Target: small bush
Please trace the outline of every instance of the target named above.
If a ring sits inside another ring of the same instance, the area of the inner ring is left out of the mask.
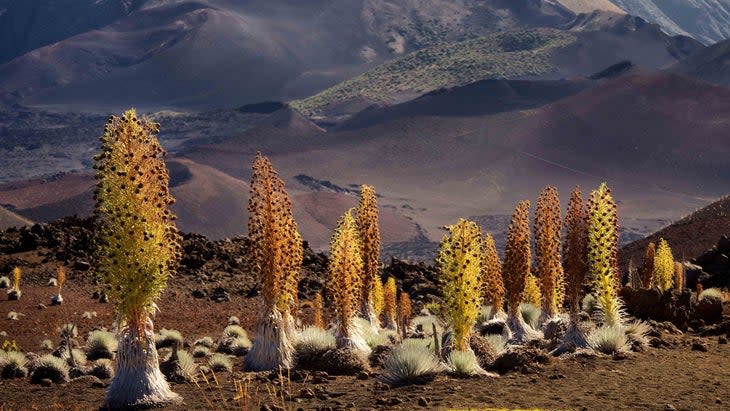
[[[182,334],[176,330],[161,328],[160,333],[155,335],[155,344],[157,349],[171,347],[176,343],[181,348],[183,344],[183,339]]]
[[[107,331],[97,330],[89,333],[87,340],[87,358],[92,361],[100,359],[112,359],[115,351],[117,350],[117,344],[118,342],[116,336],[112,333]]]
[[[583,310],[591,316],[598,310],[598,304],[597,300],[593,294],[586,294],[583,298],[581,304]]]
[[[24,353],[14,351],[0,351],[0,376],[5,379],[20,378],[25,378],[28,374],[28,368],[27,370],[28,361]]]
[[[443,370],[442,366],[431,350],[418,343],[413,340],[406,340],[401,344],[396,346],[386,358],[383,365],[383,372],[378,379],[390,385],[404,385],[413,383],[426,382],[432,379],[435,375]]]
[[[483,323],[489,321],[492,317],[492,313],[493,311],[492,306],[482,306],[479,313],[477,317],[477,323]]]
[[[218,343],[217,351],[222,353],[229,354],[237,356],[242,356],[246,354],[252,346],[251,341],[246,337],[226,337]]]
[[[213,348],[215,344],[214,339],[208,336],[206,336],[196,340],[195,341],[193,345],[196,346],[203,346],[209,348]]]
[[[9,288],[10,286],[10,280],[7,276],[3,276],[1,277],[0,278],[0,288]]]
[[[506,345],[506,341],[502,335],[494,334],[490,334],[483,337],[488,343],[493,348],[495,355],[501,354],[505,349]]]
[[[239,325],[229,325],[224,329],[223,333],[225,337],[243,337],[248,339],[248,336],[246,331]]]
[[[467,376],[467,377],[486,374],[485,372],[480,366],[476,355],[471,351],[461,351],[455,350],[450,353],[448,360],[448,363],[452,371],[459,376]]]
[[[189,382],[193,380],[193,377],[197,370],[197,365],[189,352],[181,350],[177,350],[177,361],[173,360],[174,351],[167,355],[164,360],[160,364],[160,370],[168,381],[173,381],[179,383]]]
[[[596,351],[605,354],[614,354],[622,352],[626,352],[629,348],[629,344],[624,327],[620,326],[602,326],[591,333],[587,338],[589,346]]]
[[[541,312],[539,308],[532,304],[528,303],[521,303],[520,306],[520,310],[524,321],[534,329],[539,329],[539,319]]]
[[[624,331],[628,341],[628,344],[633,348],[642,349],[648,346],[649,342],[648,335],[652,328],[645,322],[637,320],[629,323],[624,326]]]
[[[334,336],[325,330],[314,326],[308,326],[300,333],[299,338],[295,346],[295,350],[297,354],[298,361],[302,364],[309,364],[309,361],[319,361],[322,354],[328,351],[336,348],[336,341]]]
[[[208,363],[210,369],[217,372],[225,371],[228,372],[232,371],[232,367],[233,367],[231,359],[227,355],[221,354],[214,354],[209,358]]]
[[[236,316],[230,316],[228,320],[228,325],[240,325],[240,319]]]
[[[62,359],[49,354],[47,354],[35,361],[33,365],[34,370],[31,376],[31,383],[36,384],[40,384],[42,379],[48,379],[55,383],[63,383],[69,381],[69,368],[66,362]]]
[[[57,279],[52,277],[52,278],[49,279],[47,283],[47,286],[52,287],[58,287],[58,283]]]
[[[717,288],[710,288],[702,290],[698,297],[698,301],[709,300],[715,300],[722,301],[723,297],[723,294],[721,290]]]
[[[73,349],[69,352],[69,356],[66,360],[70,367],[74,362],[77,367],[83,367],[87,362],[87,356],[82,350],[78,349]]]
[[[113,377],[114,371],[111,360],[103,358],[98,360],[92,364],[88,371],[88,375],[92,375],[100,379],[107,379]]]
[[[211,355],[211,350],[209,347],[202,345],[195,345],[193,349],[193,350],[192,354],[194,358],[198,358],[207,357]]]
[[[54,349],[54,345],[51,339],[46,339],[41,342],[40,348],[44,350],[52,350]]]
[[[10,320],[18,320],[19,318],[22,314],[18,313],[14,311],[10,311],[7,315],[7,319]]]
[[[432,315],[437,316],[440,314],[441,310],[441,304],[440,304],[436,302],[430,302],[425,304],[423,308],[429,313]]]
[[[392,330],[382,330],[378,332],[367,333],[365,337],[366,342],[370,348],[374,348],[378,346],[384,346],[392,344],[393,339],[397,339],[397,333]]]

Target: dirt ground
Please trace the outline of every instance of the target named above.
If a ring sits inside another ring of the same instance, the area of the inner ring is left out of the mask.
[[[687,334],[670,337],[668,348],[648,348],[646,352],[629,354],[625,357],[579,357],[571,359],[556,359],[530,373],[511,372],[497,378],[458,379],[444,375],[429,384],[391,388],[377,380],[377,368],[369,375],[333,377],[313,372],[296,373],[279,378],[275,373],[246,373],[242,371],[243,357],[235,357],[233,373],[217,373],[217,381],[199,378],[197,383],[173,384],[173,390],[184,397],[184,404],[163,408],[173,410],[284,409],[487,409],[491,408],[565,410],[718,410],[730,408],[730,345],[719,343],[718,337],[703,338]],[[22,350],[42,353],[40,342],[47,337],[58,343],[58,326],[71,321],[79,325],[81,336],[96,326],[110,326],[112,321],[111,305],[93,301],[89,289],[67,289],[64,294],[67,304],[40,309],[39,304],[48,302],[55,289],[47,287],[25,287],[21,301],[7,301],[4,295],[0,296],[0,330],[8,333],[7,339],[16,339]],[[252,330],[256,300],[233,295],[230,302],[216,303],[196,299],[183,292],[166,291],[159,305],[162,309],[156,320],[156,328],[173,328],[182,332],[187,342],[206,335],[218,338],[230,315],[237,315],[246,329]],[[66,384],[47,387],[29,384],[28,379],[0,380],[0,410],[96,410],[103,404],[105,389],[83,379]],[[21,313],[19,320],[5,319],[9,310]],[[81,318],[84,311],[96,311],[97,317],[90,319]],[[696,342],[704,343],[708,351],[692,350]]]

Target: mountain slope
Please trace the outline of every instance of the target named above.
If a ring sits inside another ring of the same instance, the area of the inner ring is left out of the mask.
[[[615,4],[630,14],[641,17],[648,21],[661,25],[666,32],[675,35],[690,35],[708,45],[730,38],[730,0],[610,0]]]
[[[321,117],[331,116],[333,108],[339,110],[341,104],[358,99],[387,104],[399,102],[438,88],[462,85],[486,78],[546,78],[555,79],[592,73],[623,60],[630,60],[640,65],[659,68],[685,57],[703,48],[698,42],[686,37],[670,37],[661,32],[658,26],[646,23],[639,18],[604,11],[581,15],[563,30],[546,29],[513,31],[455,43],[436,45],[387,62],[359,76],[341,83],[306,99],[292,102],[294,107],[309,115]]]
[[[588,190],[606,180],[615,189],[623,221],[662,224],[709,202],[730,190],[729,146],[725,143],[730,125],[730,90],[670,74],[634,69],[625,74],[593,80],[577,80],[562,86],[525,82],[503,81],[497,92],[485,82],[436,93],[399,105],[376,109],[345,122],[338,128],[303,139],[291,136],[271,145],[260,135],[258,145],[253,135],[243,134],[235,139],[257,146],[272,157],[283,176],[292,177],[301,173],[343,187],[364,182],[374,184],[383,196],[382,204],[398,208],[422,227],[430,240],[439,241],[442,226],[460,217],[509,214],[518,200],[534,198],[545,185],[556,185],[565,197],[576,183]],[[222,145],[189,150],[185,155],[232,175],[244,175],[253,152],[233,152]],[[459,96],[470,96],[471,101],[486,100],[461,116],[450,109]],[[494,110],[500,101],[516,105],[513,111]],[[566,97],[550,102],[551,85]],[[639,231],[646,232],[657,226],[653,224]]]
[[[573,13],[561,6],[544,0],[428,0],[275,1],[255,0],[244,2],[222,0],[138,1],[116,0],[119,4],[142,5],[128,12],[78,25],[89,30],[71,29],[50,37],[54,41],[44,47],[29,49],[42,44],[29,40],[52,31],[55,26],[23,25],[23,20],[15,8],[0,8],[0,18],[14,19],[6,28],[13,31],[13,38],[31,45],[6,54],[8,58],[21,50],[28,52],[0,66],[0,95],[6,100],[21,101],[27,104],[102,109],[144,104],[148,107],[239,105],[257,101],[290,99],[309,95],[399,55],[438,43],[464,40],[503,30],[538,26],[559,27],[573,19]],[[51,2],[28,3],[29,13],[41,15]],[[73,19],[75,8],[68,12],[57,8],[60,23]],[[81,21],[97,9],[81,9]]]
[[[725,40],[709,47],[689,57],[674,64],[668,68],[668,71],[685,75],[711,83],[726,86],[730,86],[730,40]]]

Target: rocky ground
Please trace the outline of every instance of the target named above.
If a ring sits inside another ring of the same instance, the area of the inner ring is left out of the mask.
[[[174,384],[172,389],[182,395],[186,403],[165,409],[207,410],[246,409],[370,409],[525,408],[590,410],[607,409],[688,410],[723,409],[730,404],[728,357],[730,353],[730,306],[720,306],[720,313],[706,314],[682,294],[659,298],[648,292],[625,292],[625,299],[641,301],[630,306],[637,317],[667,316],[667,322],[650,322],[649,346],[641,352],[612,356],[582,354],[554,357],[547,353],[547,343],[528,347],[516,354],[502,354],[489,367],[500,376],[461,379],[444,373],[429,383],[393,388],[377,380],[381,371],[376,360],[371,370],[347,376],[318,371],[294,371],[290,373],[250,373],[242,371],[244,356],[233,357],[234,371],[196,376],[195,382]],[[0,270],[5,274],[17,264],[24,270],[21,300],[7,301],[4,293],[0,293],[0,340],[15,340],[24,352],[49,353],[40,346],[46,338],[58,344],[60,326],[70,322],[77,324],[81,336],[98,327],[110,327],[113,322],[112,306],[98,298],[103,289],[93,277],[92,221],[69,218],[55,223],[0,233]],[[172,279],[160,302],[155,327],[180,330],[187,346],[205,335],[219,340],[230,316],[237,316],[253,338],[259,301],[257,284],[246,256],[246,240],[242,238],[214,242],[190,233],[184,240],[185,253],[178,275]],[[30,384],[28,379],[0,379],[0,410],[96,410],[102,403],[108,381],[86,376],[65,384],[47,386]],[[430,265],[391,260],[383,273],[397,278],[400,287],[413,295],[418,310],[422,303],[440,298],[434,269]],[[309,319],[308,299],[323,287],[326,257],[307,250],[300,290],[304,323]],[[50,299],[57,291],[46,283],[60,265],[68,269],[68,281],[63,291],[64,305],[51,306]],[[660,303],[670,308],[652,313],[645,309]],[[18,314],[17,320],[5,319],[10,310]]]

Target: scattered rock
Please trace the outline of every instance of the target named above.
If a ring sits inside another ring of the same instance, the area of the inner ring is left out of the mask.
[[[720,336],[719,338],[718,336],[718,343],[721,344],[728,344],[728,338],[724,336]]]
[[[74,263],[74,269],[81,271],[86,271],[90,269],[92,265],[88,262],[83,260],[79,260]]]
[[[707,345],[698,341],[696,341],[692,343],[692,351],[694,351],[707,352],[709,349]]]
[[[429,402],[426,398],[422,397],[421,396],[418,400],[418,405],[422,407],[427,407],[429,406]]]
[[[52,380],[47,378],[42,378],[44,379],[41,379],[36,383],[44,387],[50,387],[53,385],[53,381]]]

